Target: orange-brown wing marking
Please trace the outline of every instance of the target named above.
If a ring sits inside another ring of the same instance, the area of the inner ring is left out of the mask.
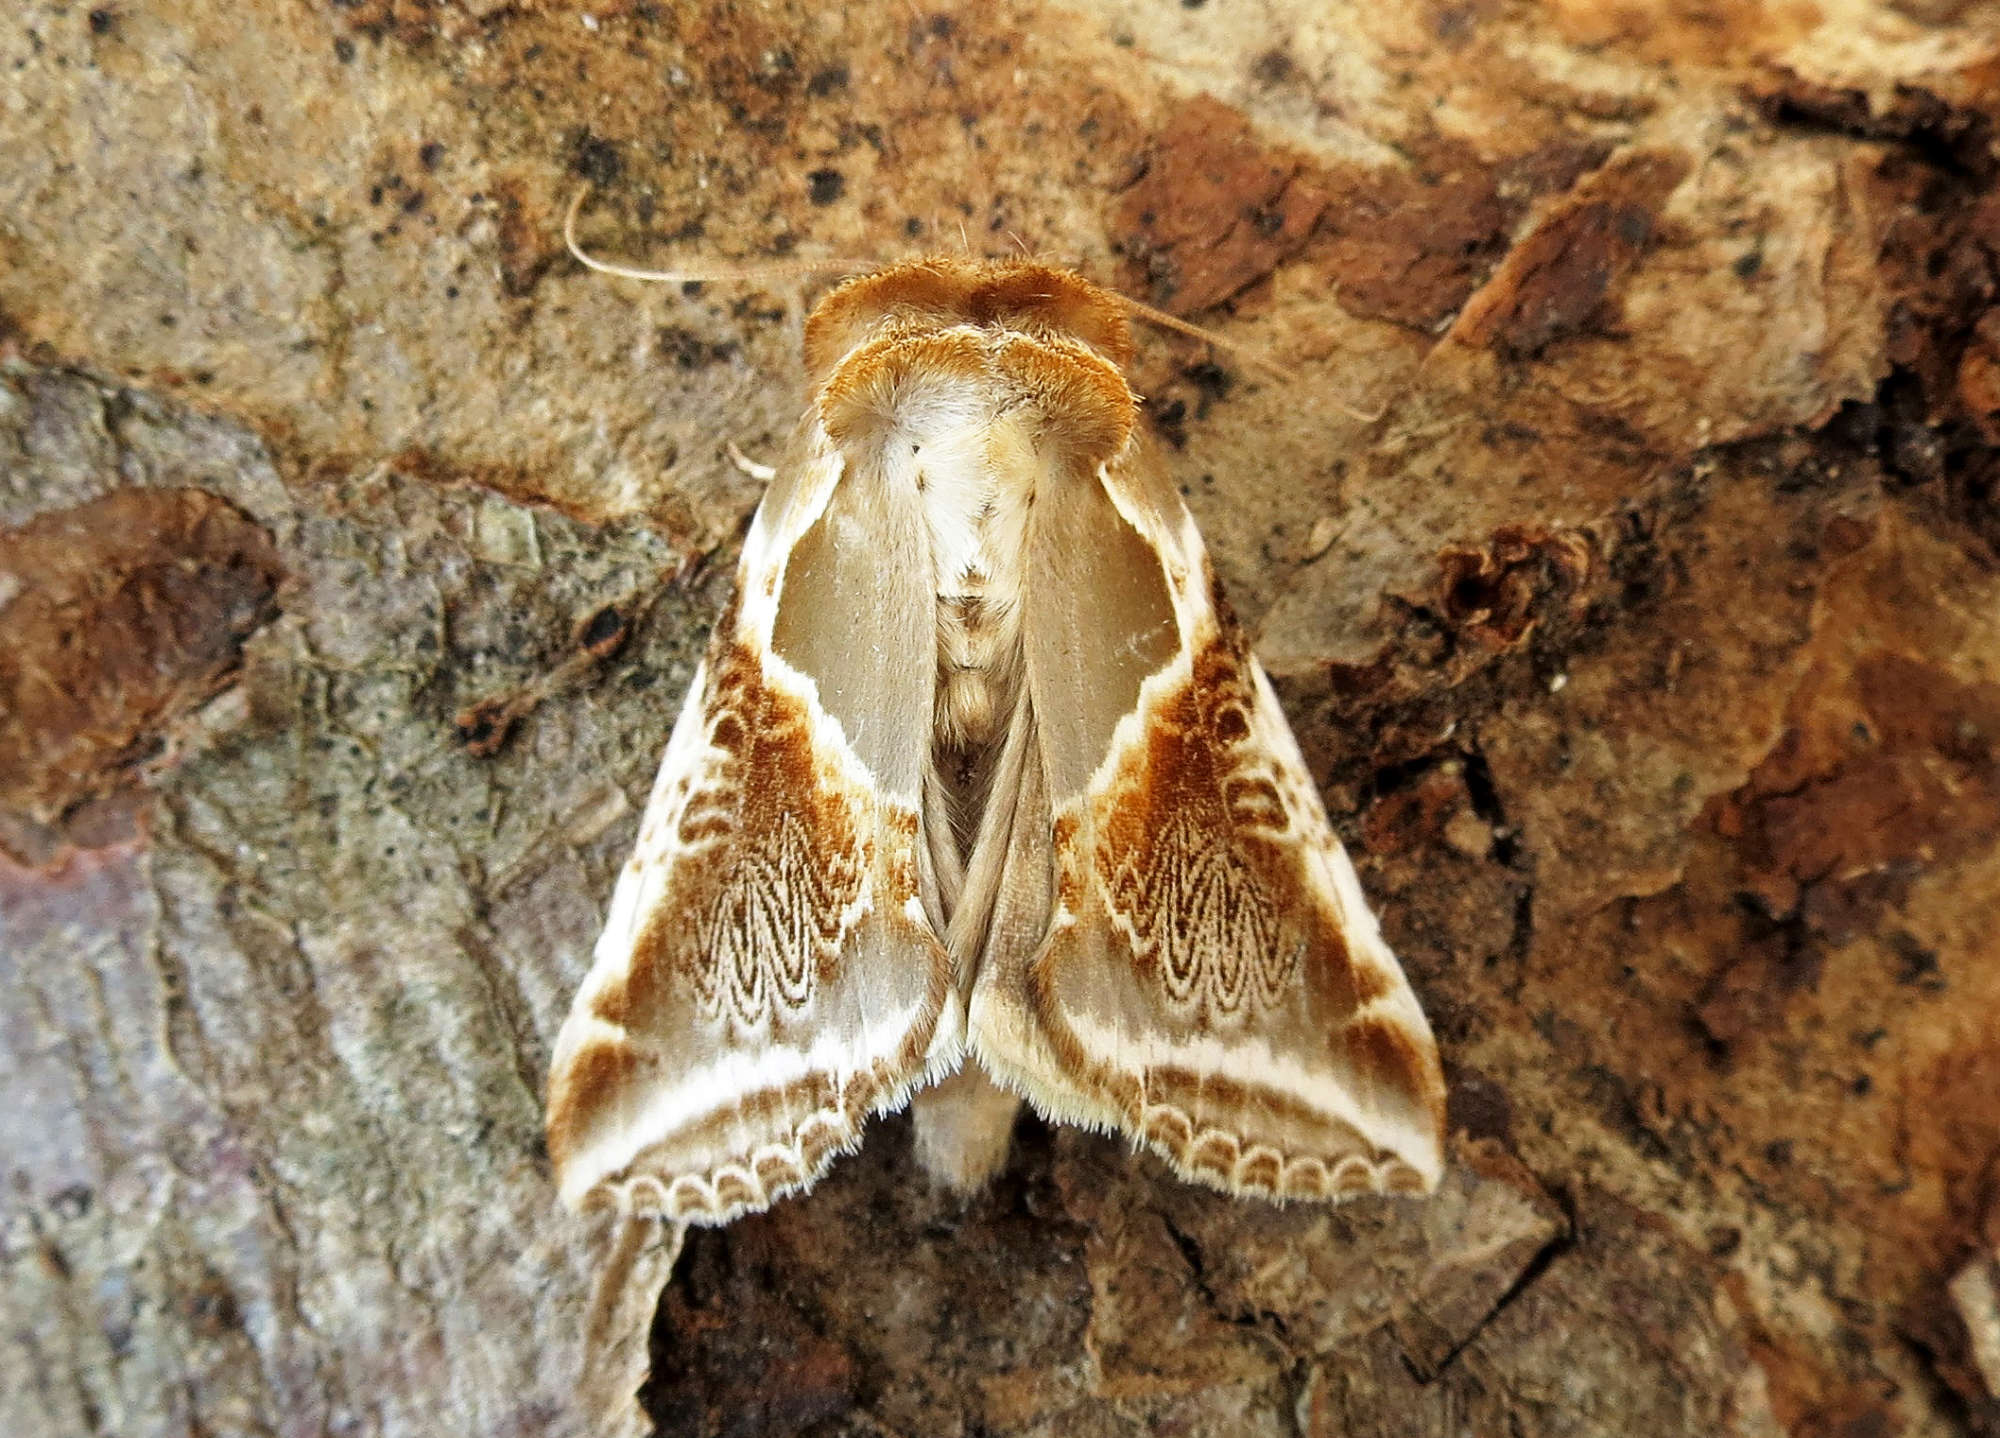
[[[1094,807],[1094,884],[1114,925],[1130,944],[1135,971],[1156,985],[1165,1004],[1201,1030],[1280,1004],[1295,982],[1323,984],[1336,1013],[1356,1007],[1350,961],[1341,934],[1304,897],[1283,798],[1249,746],[1251,694],[1243,683],[1239,658],[1214,642],[1195,657],[1190,680],[1161,694],[1135,744],[1121,752],[1119,766]]]
[[[654,1033],[686,993],[694,993],[704,1018],[748,1035],[784,1021],[809,1003],[818,981],[831,980],[873,862],[868,795],[850,793],[819,764],[811,710],[805,702],[764,683],[758,652],[739,641],[722,650],[710,688],[709,757],[700,786],[691,788],[675,834],[680,851],[664,892],[641,929],[624,979],[607,987],[594,1005],[597,1016],[627,1029]]]

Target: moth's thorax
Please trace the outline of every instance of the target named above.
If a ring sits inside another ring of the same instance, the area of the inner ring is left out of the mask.
[[[806,330],[807,361],[816,381],[819,419],[850,465],[876,471],[893,494],[906,496],[926,520],[937,602],[939,747],[974,754],[999,742],[1018,692],[1021,678],[1021,606],[1030,512],[1046,485],[1085,482],[1132,441],[1138,403],[1122,373],[1131,348],[1120,302],[1073,274],[1028,263],[930,260],[889,269],[839,288],[816,309]]]
[[[1037,489],[1046,478],[1031,426],[1018,414],[1001,411],[971,421],[940,424],[923,438],[911,431],[906,459],[928,532],[936,596],[939,681],[936,706],[941,746],[951,750],[980,751],[998,742],[1017,696],[1021,673],[1022,590],[1025,583],[1029,517]]]

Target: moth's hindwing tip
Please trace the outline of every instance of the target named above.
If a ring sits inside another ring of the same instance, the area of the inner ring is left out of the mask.
[[[1184,1111],[1168,1105],[1150,1106],[1139,1126],[1146,1144],[1180,1176],[1235,1196],[1255,1196],[1278,1202],[1297,1200],[1337,1200],[1364,1195],[1423,1195],[1434,1191],[1442,1172],[1441,1155],[1431,1150],[1418,1153],[1421,1165],[1394,1151],[1358,1148],[1321,1155],[1293,1151],[1220,1127],[1197,1128]]]
[[[928,1073],[921,1060],[899,1055],[839,1080],[830,1074],[808,1074],[792,1088],[834,1096],[793,1123],[771,1122],[770,1114],[788,1107],[786,1094],[773,1090],[743,1091],[710,1112],[705,1124],[734,1132],[762,1130],[779,1135],[718,1158],[691,1160],[686,1150],[689,1132],[705,1125],[647,1123],[643,1114],[631,1127],[662,1135],[622,1161],[606,1154],[623,1150],[616,1134],[598,1150],[564,1155],[556,1170],[564,1204],[579,1213],[611,1208],[625,1214],[712,1226],[767,1209],[781,1198],[810,1191],[838,1158],[858,1148],[868,1118],[902,1107]]]
[[[786,1196],[809,1191],[838,1157],[858,1147],[861,1127],[836,1112],[815,1115],[786,1142],[763,1144],[744,1159],[726,1161],[702,1172],[679,1172],[645,1167],[643,1158],[625,1176],[598,1181],[577,1208],[614,1207],[625,1214],[707,1226],[720,1226],[744,1215],[764,1211]]]

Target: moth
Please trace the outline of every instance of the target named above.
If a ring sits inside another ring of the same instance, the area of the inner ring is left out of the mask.
[[[1430,1029],[1337,840],[1269,683],[1224,598],[1188,510],[1139,423],[1127,303],[1072,273],[1030,262],[932,258],[883,268],[833,289],[808,317],[804,349],[812,395],[748,531],[736,584],[671,736],[590,970],[556,1043],[546,1109],[548,1145],[563,1200],[716,1225],[810,1187],[874,1116],[914,1101],[915,1146],[926,1169],[955,1188],[976,1189],[1003,1164],[1021,1099],[1049,1119],[1122,1134],[1194,1181],[1278,1200],[1431,1190],[1441,1173],[1444,1082]]]

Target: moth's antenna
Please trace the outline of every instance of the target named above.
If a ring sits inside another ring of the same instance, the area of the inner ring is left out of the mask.
[[[786,281],[820,275],[851,274],[878,268],[877,262],[855,259],[724,262],[668,269],[646,269],[594,258],[581,247],[574,232],[580,211],[593,187],[586,182],[572,199],[563,222],[563,239],[570,254],[586,268],[604,274],[645,282],[666,283],[732,283],[757,284]]]
[[[777,467],[750,459],[732,439],[726,439],[725,450],[732,463],[744,474],[765,484],[770,483],[777,477]]]
[[[1164,329],[1198,340],[1231,353],[1247,363],[1277,378],[1289,381],[1296,379],[1296,372],[1285,367],[1259,349],[1200,326],[1125,295],[1117,294],[1116,298],[1138,319]],[[1358,409],[1335,398],[1334,405],[1354,420],[1371,424],[1381,419],[1386,410],[1386,403],[1371,412]]]

